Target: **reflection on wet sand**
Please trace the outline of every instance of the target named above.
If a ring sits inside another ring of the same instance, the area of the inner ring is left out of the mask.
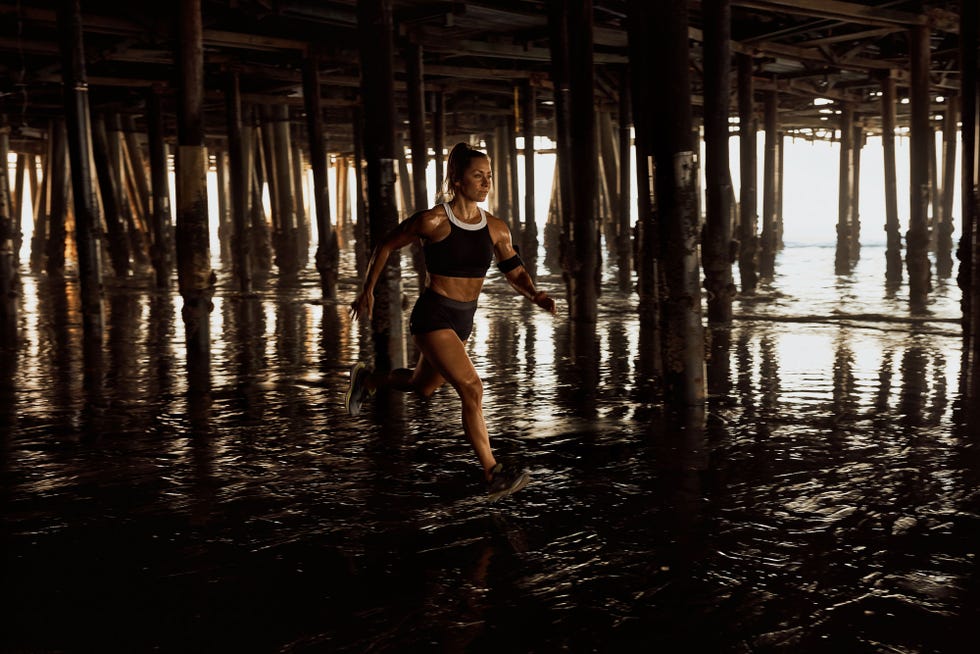
[[[484,408],[496,451],[532,470],[533,483],[518,495],[490,506],[459,424],[459,405],[447,387],[427,401],[400,394],[377,396],[355,420],[343,414],[342,400],[349,364],[370,354],[369,334],[347,320],[346,305],[357,286],[350,252],[337,302],[322,302],[314,276],[241,296],[219,287],[210,321],[212,340],[209,360],[192,364],[184,354],[179,298],[144,291],[138,284],[107,287],[107,328],[101,348],[83,348],[74,284],[26,277],[17,346],[0,348],[0,455],[4,597],[1,651],[405,651],[622,651],[651,647],[689,651],[961,651],[980,615],[976,546],[980,539],[980,463],[970,399],[959,395],[959,335],[943,321],[955,319],[953,297],[933,307],[930,320],[906,321],[900,289],[889,296],[859,269],[847,279],[819,278],[807,253],[781,267],[779,285],[740,305],[741,319],[711,333],[708,407],[680,410],[658,404],[649,330],[639,324],[633,295],[606,288],[596,331],[528,308],[498,280],[489,280],[468,348],[485,384]],[[561,277],[542,267],[539,284],[560,295]],[[881,305],[854,310],[854,296]]]

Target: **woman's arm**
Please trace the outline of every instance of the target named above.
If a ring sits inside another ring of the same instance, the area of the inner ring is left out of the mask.
[[[516,268],[508,272],[505,276],[512,287],[516,289],[519,293],[541,308],[553,314],[556,314],[556,304],[554,299],[548,296],[546,292],[536,289],[530,276],[522,264]]]
[[[494,230],[493,236],[495,254],[499,265],[502,269],[509,284],[520,294],[536,305],[552,314],[556,314],[556,304],[553,298],[549,297],[544,291],[537,290],[529,274],[521,263],[512,243],[512,238],[509,228],[499,219],[493,218]],[[517,266],[512,267],[516,262]]]
[[[392,252],[412,243],[419,237],[419,223],[424,212],[418,212],[402,222],[384,237],[380,243],[374,248],[368,264],[361,292],[355,300],[351,303],[349,312],[352,320],[357,320],[362,317],[370,319],[372,313],[374,301],[374,288]]]

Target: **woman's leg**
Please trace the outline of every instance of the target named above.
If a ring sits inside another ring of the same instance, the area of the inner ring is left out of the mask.
[[[367,385],[370,390],[374,391],[380,388],[391,388],[404,392],[415,392],[424,397],[428,398],[447,381],[438,373],[422,353],[414,369],[406,368],[398,368],[386,373],[374,373],[368,378]]]
[[[426,380],[431,384],[439,377],[450,383],[457,392],[462,402],[462,419],[464,432],[473,447],[484,470],[485,477],[489,479],[490,471],[496,463],[491,447],[482,411],[483,386],[481,381],[467,354],[463,343],[455,332],[449,328],[415,335],[415,341],[422,353],[420,363],[427,367],[420,373],[421,365],[415,370],[421,381]],[[427,370],[430,370],[438,376],[434,378]],[[422,390],[427,387],[423,386],[417,389]]]

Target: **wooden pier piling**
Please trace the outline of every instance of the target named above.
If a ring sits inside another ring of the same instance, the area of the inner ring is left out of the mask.
[[[299,243],[299,229],[296,204],[302,200],[296,197],[293,180],[292,145],[289,106],[284,104],[271,106],[270,116],[272,137],[267,159],[271,161],[270,178],[274,178],[275,198],[274,223],[277,229],[275,233],[276,263],[280,276],[289,279],[294,279],[300,270]]]
[[[91,129],[88,89],[83,41],[80,0],[60,0],[58,7],[58,27],[60,35],[65,116],[74,213],[76,250],[81,297],[81,311],[84,335],[89,341],[101,340],[104,328],[103,295],[101,272],[101,225],[93,185]]]
[[[953,206],[957,148],[958,96],[946,96],[946,109],[943,114],[942,176],[940,212],[941,220],[938,226],[936,237],[936,260],[937,276],[942,279],[947,279],[952,275],[953,265]]]
[[[903,275],[902,269],[901,236],[898,214],[897,193],[897,180],[895,142],[896,110],[896,83],[891,73],[883,75],[882,84],[881,109],[882,128],[881,133],[883,157],[885,221],[886,243],[886,282],[893,285],[901,282]]]
[[[436,204],[442,202],[443,186],[445,175],[445,115],[446,111],[445,96],[444,91],[436,91],[432,93],[433,115],[433,141],[436,189],[433,200]]]
[[[662,394],[664,381],[663,342],[660,299],[661,287],[661,252],[658,208],[654,197],[653,180],[656,170],[653,158],[652,144],[654,90],[644,73],[652,69],[653,63],[647,30],[650,6],[646,0],[631,0],[628,5],[628,46],[634,73],[630,76],[632,107],[635,136],[638,217],[634,245],[634,258],[637,263],[637,285],[640,331],[638,368],[644,381],[643,386],[653,393]]]
[[[526,269],[533,278],[536,273],[537,252],[539,243],[535,204],[536,189],[535,184],[535,153],[536,89],[531,83],[525,83],[521,89],[522,125],[522,133],[524,140],[524,146],[523,150],[525,169],[524,225],[520,238],[521,253]]]
[[[960,269],[958,280],[962,295],[964,361],[962,391],[972,397],[980,386],[980,298],[976,298],[980,285],[980,229],[978,223],[978,203],[980,197],[980,172],[976,163],[980,155],[980,72],[980,6],[976,3],[968,2],[962,4],[959,23],[960,33],[960,59],[962,74],[960,100],[962,153],[961,164],[961,204],[963,231],[959,249]]]
[[[66,124],[62,119],[53,119],[49,126],[49,140],[51,152],[48,158],[48,169],[44,177],[48,180],[47,227],[46,238],[35,240],[39,247],[35,252],[43,248],[45,255],[37,257],[39,261],[44,260],[44,270],[52,277],[60,277],[64,274],[65,264],[66,234],[67,216],[69,212],[70,182],[68,175]]]
[[[147,113],[151,200],[151,231],[152,235],[151,260],[155,273],[156,288],[166,288],[170,285],[173,257],[173,251],[171,233],[172,221],[169,178],[167,162],[167,147],[164,135],[164,124],[162,104],[162,89],[155,85],[147,98],[148,111]]]
[[[357,221],[354,227],[355,243],[355,259],[358,276],[364,275],[370,251],[369,219],[367,209],[367,185],[366,164],[364,152],[364,112],[359,106],[355,105],[352,110],[353,163],[355,182],[355,205]]]
[[[19,255],[23,236],[21,224],[23,218],[24,204],[25,179],[28,165],[34,163],[34,156],[21,152],[16,155],[16,162],[14,188],[11,203],[11,235],[13,247],[13,264],[16,270],[19,266]]]
[[[123,220],[120,201],[121,195],[118,184],[119,180],[114,161],[109,152],[110,146],[106,126],[105,115],[97,115],[93,123],[94,160],[101,193],[102,204],[108,239],[108,250],[114,273],[119,278],[126,278],[130,272],[130,255],[127,241],[126,226]]]
[[[705,24],[704,59],[704,114],[706,214],[702,246],[703,263],[707,296],[707,315],[709,323],[726,324],[732,320],[732,304],[736,289],[733,283],[731,253],[732,247],[731,200],[732,194],[729,135],[731,68],[731,0],[705,0],[704,7]]]
[[[911,58],[910,119],[910,203],[909,226],[906,237],[906,266],[908,271],[910,307],[914,314],[924,311],[931,284],[931,274],[928,256],[928,206],[930,195],[929,160],[930,151],[929,140],[935,137],[930,122],[929,63],[929,28],[925,26],[914,26],[910,31]]]
[[[201,0],[180,0],[178,45],[179,97],[177,117],[178,145],[176,163],[176,255],[179,290],[183,300],[182,316],[185,328],[187,352],[191,384],[209,385],[207,372],[210,355],[210,323],[208,317],[212,309],[211,299],[214,285],[214,274],[211,269],[207,179],[209,160],[204,140],[204,68]]]
[[[111,174],[113,175],[118,196],[118,209],[125,246],[129,254],[130,266],[133,270],[142,270],[147,265],[148,261],[145,245],[143,228],[138,211],[139,202],[130,191],[131,186],[130,159],[120,113],[113,111],[105,114],[105,125]]]
[[[552,34],[552,56],[556,82],[556,109],[561,203],[564,229],[563,265],[570,319],[581,322],[593,323],[597,320],[599,285],[599,266],[598,235],[595,207],[597,168],[595,128],[592,1],[572,2],[566,0],[556,3],[548,18]]]
[[[759,263],[759,274],[761,279],[771,281],[775,273],[775,260],[777,245],[777,223],[776,210],[777,193],[776,189],[778,154],[778,93],[775,89],[765,93],[764,111],[765,130],[763,176],[763,203]]]
[[[861,250],[861,226],[860,203],[861,177],[861,163],[863,148],[866,143],[866,135],[863,120],[856,119],[853,129],[851,155],[851,168],[852,172],[850,197],[851,201],[850,218],[850,249],[852,266],[859,259]]]
[[[240,292],[247,293],[252,291],[251,264],[251,251],[248,224],[248,163],[251,159],[246,156],[246,146],[243,135],[242,106],[239,75],[235,70],[226,75],[226,114],[228,145],[228,175],[232,265],[233,274]]]
[[[618,288],[625,292],[631,290],[633,283],[632,228],[632,202],[631,197],[632,181],[631,158],[632,142],[631,133],[632,119],[630,89],[630,73],[625,67],[621,76],[618,111],[618,150],[619,154],[618,171],[619,175],[618,184],[618,204],[616,208],[617,226],[617,239],[616,248],[618,264]]]
[[[838,216],[836,236],[835,270],[837,274],[846,274],[850,272],[853,257],[851,232],[853,203],[851,194],[853,186],[853,152],[854,114],[852,105],[845,102],[841,107],[839,130],[840,134],[839,149]]]
[[[737,67],[740,157],[739,228],[739,253],[738,260],[742,294],[750,294],[755,292],[758,284],[758,251],[759,247],[757,229],[758,224],[756,118],[755,119],[753,73],[754,63],[751,55],[740,53],[736,55]]]
[[[0,115],[0,335],[4,347],[9,347],[8,335],[15,333],[17,321],[17,303],[16,272],[14,246],[15,216],[15,203],[11,198],[9,182],[9,135],[10,129],[5,116]],[[20,191],[24,189],[21,175]]]
[[[521,203],[518,169],[518,157],[517,142],[518,126],[516,114],[512,112],[508,115],[506,123],[507,139],[506,158],[507,156],[508,182],[510,187],[511,211],[507,218],[507,222],[512,226],[514,242],[519,244],[522,239],[522,201]],[[515,112],[518,106],[518,100],[515,96]]]
[[[660,63],[650,71],[649,81],[656,96],[667,100],[653,104],[651,117],[654,128],[651,135],[653,156],[657,166],[655,190],[661,237],[665,295],[662,303],[664,375],[665,395],[672,404],[692,406],[704,403],[706,396],[706,377],[703,324],[701,310],[699,244],[700,239],[699,180],[697,148],[694,143],[689,64],[689,43],[686,29],[688,14],[688,0],[666,0],[656,4],[648,24],[653,61]]]
[[[339,264],[339,235],[331,221],[328,174],[329,164],[324,129],[318,59],[314,53],[310,53],[304,61],[303,91],[306,114],[307,137],[309,142],[310,160],[313,173],[313,201],[317,231],[317,250],[315,256],[315,265],[320,277],[321,291],[324,298],[335,299]],[[342,176],[338,174],[338,188]]]
[[[411,177],[413,193],[413,206],[406,212],[409,216],[416,211],[428,208],[428,194],[426,176],[428,160],[428,149],[426,143],[425,98],[424,72],[422,63],[423,53],[419,44],[409,43],[404,50],[406,65],[410,143],[412,166]]]
[[[229,165],[227,152],[215,148],[211,150],[214,161],[216,181],[217,219],[217,232],[220,260],[226,265],[232,265],[231,240],[231,225],[230,188],[228,172]]]
[[[364,109],[364,153],[367,164],[367,182],[370,244],[378,244],[386,234],[397,226],[398,216],[396,201],[397,159],[394,128],[396,121],[394,99],[392,31],[393,27],[391,0],[362,0],[357,7],[362,73],[362,94]],[[404,367],[406,360],[403,319],[401,309],[401,280],[398,256],[396,252],[389,260],[375,289],[375,302],[371,322],[374,344],[376,369],[383,370]]]

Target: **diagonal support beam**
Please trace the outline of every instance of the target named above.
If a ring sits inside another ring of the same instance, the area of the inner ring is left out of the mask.
[[[945,32],[957,33],[959,28],[956,15],[949,11],[935,10],[920,14],[836,0],[811,0],[803,4],[797,0],[733,0],[733,6],[819,18],[833,19],[873,26],[924,26]]]

